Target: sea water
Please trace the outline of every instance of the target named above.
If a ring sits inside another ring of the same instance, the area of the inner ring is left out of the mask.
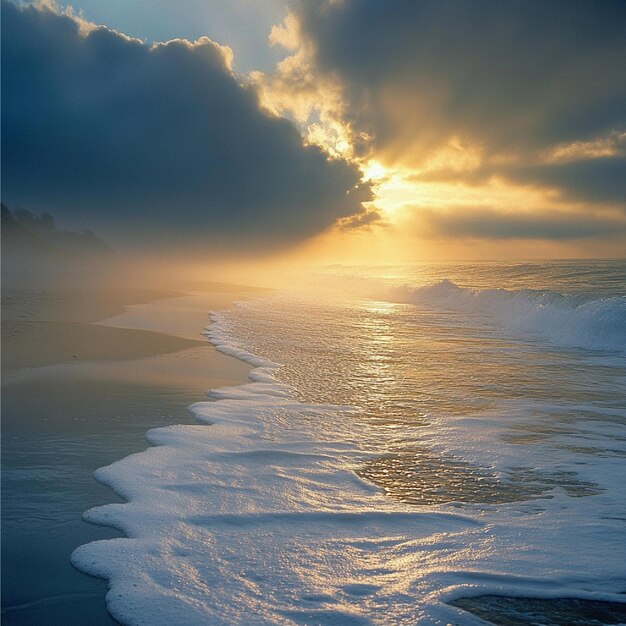
[[[467,598],[494,596],[541,599],[576,598],[583,608],[565,607],[585,622],[612,613],[605,623],[626,622],[626,480],[626,263],[618,261],[527,263],[446,264],[396,267],[331,267],[302,277],[301,284],[317,286],[252,300],[213,317],[205,333],[218,350],[254,365],[249,385],[212,390],[208,401],[191,406],[199,425],[177,425],[148,432],[151,448],[99,470],[96,476],[128,501],[87,511],[85,519],[122,529],[128,537],[84,545],[72,555],[76,567],[110,581],[107,606],[114,617],[128,624],[484,624],[463,605]],[[516,604],[520,624],[533,600]]]

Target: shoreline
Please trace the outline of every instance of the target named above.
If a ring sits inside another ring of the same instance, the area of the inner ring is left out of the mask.
[[[88,623],[93,626],[117,624],[104,609],[108,582],[81,573],[70,565],[70,553],[83,543],[123,536],[118,530],[83,522],[82,513],[92,507],[121,500],[113,491],[93,478],[94,470],[149,447],[144,434],[151,428],[179,423],[196,423],[186,407],[205,398],[211,387],[246,383],[250,367],[215,350],[200,334],[209,321],[207,303],[212,302],[212,308],[221,309],[250,294],[242,287],[230,291],[191,295],[157,292],[157,298],[149,302],[145,290],[133,299],[126,289],[122,298],[132,301],[126,305],[108,289],[104,295],[92,290],[72,290],[70,297],[61,291],[21,295],[9,294],[3,304],[2,539],[3,552],[2,567],[2,621],[6,626],[37,623],[67,625]],[[152,327],[148,329],[127,318],[139,310]],[[184,337],[166,332],[160,318],[179,328]],[[24,331],[5,336],[6,329]],[[113,312],[114,318],[101,315]]]

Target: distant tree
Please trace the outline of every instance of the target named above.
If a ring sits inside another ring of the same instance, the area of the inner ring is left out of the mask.
[[[36,232],[52,233],[54,230],[54,220],[51,214],[47,213],[43,213],[38,216],[27,209],[19,208],[14,210],[14,216],[17,222],[23,227]]]
[[[20,208],[12,210],[2,203],[1,207],[2,213],[3,237],[13,233],[12,239],[15,239],[15,232],[21,231],[22,241],[26,234],[31,238],[27,240],[32,243],[34,236],[38,242],[43,242],[67,253],[89,256],[100,255],[109,255],[114,252],[106,243],[89,230],[80,232],[72,231],[60,231],[56,230],[53,216],[46,212],[38,215],[26,209]]]

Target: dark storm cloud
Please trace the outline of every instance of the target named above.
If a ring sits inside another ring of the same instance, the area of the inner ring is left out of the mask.
[[[515,239],[577,240],[603,236],[622,235],[626,232],[626,221],[581,215],[547,213],[543,214],[507,214],[488,209],[460,209],[451,214],[443,214],[439,212],[421,209],[416,213],[417,226],[427,229],[428,234],[450,238],[506,239]]]
[[[585,1],[571,0],[397,0],[391,3],[374,0],[346,0],[342,2],[302,2],[296,10],[303,36],[312,45],[317,70],[340,81],[353,127],[372,136],[370,148],[388,160],[415,166],[454,137],[464,145],[481,148],[484,163],[499,163],[500,173],[510,173],[502,163],[535,164],[537,168],[511,172],[511,178],[526,176],[539,184],[555,182],[574,197],[624,201],[623,185],[616,184],[616,169],[625,181],[626,167],[624,158],[598,161],[588,168],[574,164],[575,160],[590,160],[583,153],[558,167],[539,167],[541,152],[580,141],[594,141],[626,129],[626,3],[622,0]],[[600,181],[608,181],[610,189],[604,189]]]
[[[3,199],[7,202],[76,219],[108,233],[119,233],[155,242],[171,237],[216,241],[216,237],[264,244],[294,241],[322,231],[338,219],[362,214],[361,202],[371,198],[368,187],[355,188],[360,178],[357,168],[344,161],[330,159],[317,147],[305,147],[293,124],[261,111],[255,91],[241,86],[228,67],[225,52],[207,38],[194,43],[175,41],[151,47],[102,27],[81,34],[77,20],[45,8],[21,7],[2,1],[2,163]]]

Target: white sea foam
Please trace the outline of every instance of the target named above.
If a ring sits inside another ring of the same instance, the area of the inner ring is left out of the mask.
[[[159,625],[254,624],[478,624],[483,622],[444,602],[456,597],[493,593],[555,597],[572,596],[619,601],[626,584],[626,560],[615,559],[615,547],[623,533],[624,502],[610,493],[575,501],[558,492],[548,507],[530,516],[524,506],[456,510],[450,506],[412,507],[385,496],[380,489],[358,478],[353,471],[365,458],[348,426],[351,407],[300,403],[293,399],[292,389],[275,379],[279,365],[250,354],[232,339],[224,316],[215,316],[207,334],[217,349],[255,366],[248,385],[212,391],[214,401],[197,403],[191,409],[201,425],[165,427],[147,433],[153,447],[97,471],[96,477],[128,500],[87,511],[86,520],[119,528],[129,537],[87,544],[75,550],[71,560],[80,570],[109,579],[108,608],[121,623]],[[496,422],[434,424],[430,444],[456,450],[471,429],[475,457],[491,447],[482,442]]]
[[[472,314],[484,315],[494,319],[507,330],[516,334],[529,335],[545,339],[558,346],[585,348],[626,352],[626,297],[621,296],[599,297],[585,297],[581,295],[569,295],[547,291],[493,289],[475,290],[461,287],[446,279],[433,285],[420,287],[403,286],[386,289],[379,295],[393,301],[427,305]]]

